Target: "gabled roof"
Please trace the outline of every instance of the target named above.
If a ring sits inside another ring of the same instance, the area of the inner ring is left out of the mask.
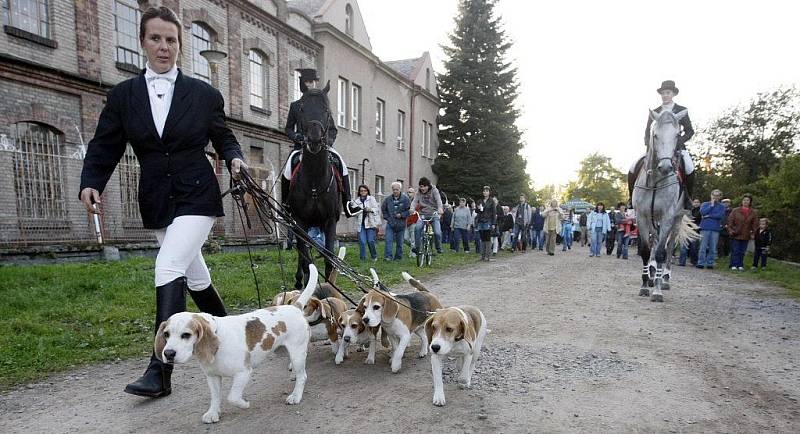
[[[384,63],[405,77],[413,81],[415,77],[414,78],[414,73],[416,69],[418,63],[421,59],[421,57],[416,58],[392,61],[388,61]]]

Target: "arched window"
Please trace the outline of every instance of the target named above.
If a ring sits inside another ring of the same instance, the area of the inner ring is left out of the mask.
[[[63,163],[61,153],[61,132],[46,125],[30,122],[19,122],[11,126],[11,136],[15,143],[16,153],[14,157],[14,181],[18,215],[21,222],[32,223],[47,221],[64,221],[67,217],[67,210],[64,195]]]
[[[206,26],[198,22],[193,22],[191,27],[192,43],[193,76],[208,83],[211,83],[210,67],[207,60],[199,54],[202,51],[211,49],[211,39],[210,32]]]
[[[250,106],[264,110],[267,108],[267,99],[266,95],[267,89],[267,66],[266,57],[260,52],[256,50],[249,50],[250,82]]]
[[[352,6],[348,3],[345,8],[345,33],[351,36],[353,35],[353,11]]]

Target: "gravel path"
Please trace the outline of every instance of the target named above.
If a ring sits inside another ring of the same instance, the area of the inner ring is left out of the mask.
[[[636,256],[627,262],[609,257],[589,258],[587,249],[579,248],[550,257],[538,252],[510,257],[424,282],[446,304],[472,304],[483,309],[491,330],[476,368],[472,390],[458,390],[451,365],[445,368],[447,407],[433,407],[429,360],[415,358],[418,341],[414,337],[399,374],[390,374],[387,350],[379,350],[375,366],[361,365],[366,353],[354,353],[342,366],[335,366],[329,347],[314,343],[308,358],[309,377],[303,402],[296,407],[282,404],[291,387],[282,357],[260,365],[245,393],[252,406],[244,411],[223,403],[222,421],[210,427],[199,421],[208,404],[208,388],[196,362],[176,371],[172,396],[158,400],[140,399],[120,392],[126,383],[142,373],[143,361],[128,361],[71,372],[0,395],[0,432],[150,432],[154,431],[277,432],[790,432],[800,432],[800,304],[785,297],[782,289],[708,271],[677,267],[665,303],[653,303],[638,294],[640,262]]]

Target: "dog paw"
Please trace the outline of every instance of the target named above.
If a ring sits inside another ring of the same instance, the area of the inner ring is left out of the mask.
[[[418,355],[419,358],[425,358],[427,354],[427,350],[423,351],[421,351]]]
[[[335,364],[338,365],[342,363],[344,358],[337,355],[335,359]]]
[[[297,396],[293,393],[294,394],[289,395],[286,400],[286,404],[290,405],[294,405],[300,403],[302,399],[302,395]]]
[[[470,389],[471,387],[471,383],[465,380],[459,379],[458,383],[458,387],[461,389]]]
[[[394,364],[396,363],[392,363],[391,369],[392,371],[392,373],[397,373],[399,372],[401,368],[401,364],[400,363]]]
[[[202,417],[203,424],[204,423],[208,424],[212,423],[215,423],[219,421],[219,413],[220,412],[216,411],[208,410]]]
[[[364,364],[373,365],[375,364],[374,356],[373,358],[369,357],[367,357],[364,362]]]
[[[434,393],[433,399],[432,401],[434,406],[445,406],[446,403],[444,394],[442,393]]]
[[[241,398],[237,398],[235,399],[230,399],[228,400],[230,404],[236,407],[243,409],[247,409],[250,407],[250,403],[247,401]]]

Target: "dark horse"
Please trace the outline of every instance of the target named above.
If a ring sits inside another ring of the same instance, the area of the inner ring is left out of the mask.
[[[325,233],[325,249],[332,253],[336,237],[336,225],[341,212],[340,198],[341,176],[335,171],[328,152],[329,128],[333,127],[327,94],[330,88],[329,82],[324,89],[308,89],[303,95],[300,101],[300,113],[299,126],[305,139],[302,150],[302,158],[298,167],[294,168],[287,201],[292,216],[303,231],[307,232],[310,227],[318,227]],[[301,289],[308,278],[311,255],[308,244],[297,236],[298,262],[295,278],[295,289]],[[325,268],[325,277],[329,278],[333,269],[332,264],[326,259]]]

